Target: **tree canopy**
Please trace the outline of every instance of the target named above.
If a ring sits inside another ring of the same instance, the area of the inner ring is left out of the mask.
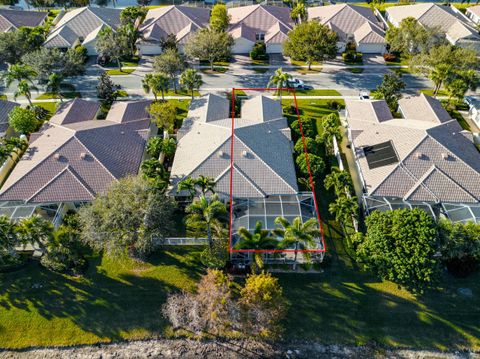
[[[224,60],[229,58],[231,54],[231,49],[234,43],[233,37],[229,33],[216,31],[212,29],[202,29],[194,34],[185,46],[184,50],[187,57],[193,59],[197,58],[201,60],[206,60],[209,62],[211,70],[215,69],[212,64],[216,61]]]
[[[9,120],[9,124],[16,132],[24,134],[29,134],[35,131],[39,125],[39,123],[34,112],[28,108],[15,107],[8,115]]]
[[[231,16],[228,14],[226,4],[218,3],[213,6],[211,13],[210,20],[210,28],[215,31],[222,32],[226,31],[229,25],[230,20]]]
[[[383,77],[382,84],[378,85],[374,93],[374,99],[384,99],[386,102],[391,112],[394,113],[397,111],[398,105],[398,101],[401,97],[401,92],[406,86],[400,75],[394,72],[387,72]]]
[[[161,55],[155,57],[153,67],[156,72],[164,73],[170,77],[175,93],[177,88],[176,85],[176,81],[177,77],[181,71],[185,68],[184,58],[177,52],[176,48],[169,47],[165,49]]]

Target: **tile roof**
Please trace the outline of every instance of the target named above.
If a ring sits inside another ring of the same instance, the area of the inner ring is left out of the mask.
[[[63,15],[51,31],[45,42],[45,46],[50,47],[70,47],[79,39],[87,39],[91,40],[93,31],[97,35],[100,27],[107,26],[116,30],[120,24],[120,9],[92,7],[84,7],[69,11]]]
[[[48,13],[46,12],[34,11],[16,10],[4,9],[0,9],[0,32],[4,32],[9,31],[23,27],[35,27],[40,25],[44,22],[47,17]]]
[[[351,132],[355,135],[353,139],[357,159],[366,187],[367,194],[371,196],[403,198],[405,200],[435,202],[462,203],[480,203],[480,154],[475,147],[470,136],[465,136],[457,121],[447,118],[439,102],[428,96],[422,95],[417,97],[405,98],[401,100],[402,113],[405,118],[388,120],[379,122],[366,112],[361,112],[361,107],[352,106],[351,101],[347,101],[347,119]],[[364,146],[370,146],[390,140],[400,162],[380,167],[370,169],[363,153]],[[357,107],[360,112],[356,112]]]
[[[100,105],[96,102],[89,101],[77,98],[72,101],[61,103],[58,108],[54,115],[51,117],[50,122],[60,125],[64,125],[91,120],[94,120],[99,109],[100,109]]]
[[[461,14],[455,11],[449,6],[439,5],[431,3],[389,7],[385,10],[390,20],[398,24],[404,19],[408,17],[414,17],[419,23],[425,27],[437,27],[444,31],[449,39],[454,43],[460,40],[467,38],[480,40],[478,33],[468,19]]]
[[[290,137],[284,132],[289,131],[287,121],[281,114],[281,106],[279,102],[259,96],[259,97],[244,101],[241,118],[235,119],[234,152],[234,196],[239,197],[261,197],[274,194],[293,194],[298,192]],[[187,176],[196,177],[200,174],[214,178],[217,183],[217,192],[229,195],[231,136],[231,118],[228,111],[229,101],[214,94],[192,101],[190,111],[179,132],[177,150],[172,168],[171,178],[174,185]],[[201,111],[208,112],[215,117],[201,115]],[[226,115],[222,119],[217,114]],[[261,119],[262,113],[266,118]]]
[[[477,16],[480,16],[480,5],[475,5],[477,6],[473,6],[467,7],[466,11],[467,13],[471,13]]]
[[[136,121],[141,120],[150,119],[150,115],[147,110],[152,102],[151,100],[142,100],[138,101],[118,101],[113,104],[105,120],[119,123],[123,123]]]
[[[323,24],[330,26],[337,34],[341,41],[347,41],[349,36],[353,35],[357,43],[385,43],[385,32],[382,23],[377,19],[372,10],[366,7],[346,4],[339,4],[335,5],[311,7],[307,9],[309,19],[317,19]]]
[[[20,106],[18,103],[4,100],[0,100],[0,136],[2,136],[7,130],[9,126],[8,121],[8,116],[9,114],[15,107]]]
[[[137,173],[142,159],[145,145],[148,137],[150,121],[148,119],[124,120],[117,122],[106,120],[95,120],[90,116],[98,105],[88,101],[72,101],[58,110],[68,114],[56,114],[56,120],[44,124],[38,133],[32,134],[29,148],[15,167],[0,190],[0,201],[22,201],[28,203],[39,203],[81,201],[90,201],[93,196],[106,190],[111,182],[127,175]],[[77,106],[84,107],[88,115],[84,116]],[[73,119],[73,115],[78,116],[79,120]]]
[[[265,41],[268,43],[282,43],[285,39],[288,32],[292,29],[294,25],[293,21],[290,17],[290,11],[287,7],[283,7],[260,5],[251,5],[238,7],[228,9],[228,14],[231,16],[229,32],[234,38],[244,38],[255,43],[257,33],[261,33],[265,34]]]
[[[170,34],[175,34],[179,43],[185,43],[189,36],[194,32],[202,28],[206,28],[209,24],[210,10],[204,8],[173,5],[149,10],[144,21],[139,29],[143,34],[144,41],[158,41]]]

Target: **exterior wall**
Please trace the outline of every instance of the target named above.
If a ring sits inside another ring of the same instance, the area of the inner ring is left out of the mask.
[[[159,44],[156,44],[153,43],[149,44],[142,44],[137,46],[139,53],[139,55],[158,55],[162,53],[162,50]]]
[[[357,51],[368,54],[381,54],[385,53],[385,45],[383,44],[367,44],[363,44],[357,45]]]
[[[275,43],[271,43],[273,44],[267,44],[266,48],[266,52],[268,53],[279,54],[283,53],[283,44]]]
[[[248,54],[252,49],[255,43],[251,41],[243,38],[237,38],[239,39],[235,39],[235,43],[232,49],[232,53],[235,54]]]
[[[470,12],[468,8],[467,7],[466,16],[469,17],[474,23],[478,24],[480,21],[480,17],[479,17],[471,12]]]
[[[95,56],[98,54],[96,48],[96,39],[91,41],[90,41],[87,43],[83,43],[82,45],[87,48],[88,54],[90,56]]]

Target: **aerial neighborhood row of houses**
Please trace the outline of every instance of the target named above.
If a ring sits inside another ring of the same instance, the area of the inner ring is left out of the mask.
[[[424,27],[438,27],[446,33],[446,38],[454,45],[480,48],[480,36],[474,25],[480,21],[480,6],[469,7],[465,15],[454,7],[428,3],[388,7],[384,15],[367,7],[347,4],[307,7],[308,20],[316,20],[332,29],[338,36],[338,47],[340,52],[344,51],[347,43],[354,43],[358,51],[364,53],[383,54],[386,49],[385,32],[388,26],[398,26],[405,17],[413,17]],[[261,41],[265,43],[267,53],[282,53],[283,45],[288,33],[295,25],[288,7],[261,5],[229,7],[230,23],[228,31],[236,41],[231,53],[238,54],[249,53],[256,42]],[[142,36],[137,45],[140,55],[156,55],[161,53],[161,40],[174,33],[179,44],[180,51],[195,31],[209,27],[210,9],[206,8],[172,5],[149,10],[140,28]],[[120,24],[120,9],[92,7],[84,7],[66,12],[62,11],[53,22],[53,26],[44,46],[65,49],[81,44],[87,48],[90,55],[96,55],[95,45],[97,36],[101,29],[107,27],[116,30]],[[0,14],[0,31],[11,31],[21,26],[38,26],[46,21],[46,12],[7,10],[1,9]]]

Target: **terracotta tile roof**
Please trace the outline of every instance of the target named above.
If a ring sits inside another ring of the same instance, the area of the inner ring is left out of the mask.
[[[74,110],[66,116],[57,115],[57,119],[61,117],[62,121],[45,123],[37,134],[32,134],[32,140],[29,147],[0,190],[0,201],[22,201],[28,203],[39,203],[81,201],[90,201],[93,196],[106,190],[111,182],[127,175],[137,173],[142,159],[150,124],[148,119],[135,119],[131,121],[124,117],[121,123],[107,120],[95,120],[88,116],[84,116],[79,120],[72,119],[73,113],[80,117],[83,112]],[[76,102],[75,106],[85,107],[88,113],[92,113],[91,109],[99,105],[83,100]],[[73,107],[71,102],[63,106],[63,110]]]

